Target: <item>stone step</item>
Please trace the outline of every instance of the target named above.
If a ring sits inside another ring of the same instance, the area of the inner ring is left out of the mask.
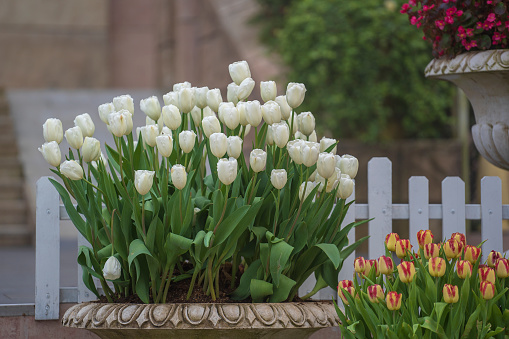
[[[28,225],[24,224],[4,224],[0,226],[0,246],[24,246],[32,244],[33,237],[33,233],[30,229]]]
[[[9,177],[0,176],[0,203],[2,203],[2,200],[11,200],[22,199],[24,196],[24,180],[20,177],[16,178],[16,177],[7,178]]]
[[[21,199],[17,199],[13,200],[0,200],[0,226],[7,224],[22,224],[26,223],[27,219],[27,210],[26,201]]]

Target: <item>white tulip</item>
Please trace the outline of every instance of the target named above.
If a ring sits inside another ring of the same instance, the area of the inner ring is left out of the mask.
[[[283,122],[273,124],[271,127],[272,132],[274,141],[276,145],[280,148],[281,148],[285,147],[289,139],[289,128],[285,121],[281,121]]]
[[[107,260],[104,266],[103,271],[103,275],[105,279],[112,280],[116,280],[120,278],[121,274],[121,265],[119,261],[116,257],[112,256],[107,259]]]
[[[285,95],[280,95],[282,96],[278,96],[274,99],[273,100],[280,106],[281,116],[283,120],[288,120],[289,123],[291,122],[288,119],[291,117],[292,109],[288,104]]]
[[[336,160],[334,155],[331,153],[322,152],[319,155],[317,163],[317,170],[320,175],[321,176],[327,179],[329,179],[334,173]]]
[[[86,137],[92,137],[95,131],[95,126],[89,114],[87,113],[83,113],[85,114],[77,115],[74,121],[75,126],[77,126],[81,128],[83,136]]]
[[[238,111],[240,120],[239,121],[242,126],[246,126],[250,123],[247,121],[246,112],[246,102],[238,102],[236,107]]]
[[[233,82],[227,85],[227,101],[235,104],[239,101],[238,96],[239,86]]]
[[[335,167],[332,175],[328,178],[327,179],[323,177],[318,173],[316,173],[315,178],[315,182],[320,185],[318,191],[322,192],[325,185],[325,181],[327,180],[327,184],[326,191],[328,193],[334,190],[338,185],[340,181],[341,173],[338,168]]]
[[[133,128],[133,122],[132,118],[133,114],[126,110],[121,110],[120,113],[124,115],[126,123],[126,131],[124,135],[128,135],[132,132]]]
[[[237,85],[240,85],[243,80],[251,77],[251,73],[247,61],[239,61],[233,63],[229,65],[229,72],[232,79]]]
[[[220,158],[217,164],[218,179],[225,185],[229,185],[236,179],[237,175],[237,160],[234,158],[224,159],[226,158]]]
[[[346,199],[353,193],[354,187],[354,182],[350,177],[349,175],[345,174],[341,174],[341,177],[338,190],[336,195],[337,197],[342,199]]]
[[[241,84],[240,84],[237,92],[237,96],[240,102],[241,101],[245,100],[249,97],[253,90],[255,86],[255,82],[251,77],[244,79]]]
[[[308,181],[307,182],[303,182],[299,188],[299,198],[301,201],[306,199],[314,188],[316,187],[316,184],[314,182]]]
[[[202,110],[197,106],[195,106],[191,111],[190,113],[192,118],[195,125],[196,126],[200,126],[201,124],[202,116]]]
[[[83,161],[87,162],[96,161],[100,159],[101,151],[100,147],[100,143],[98,139],[91,137],[85,137],[84,142],[82,147]]]
[[[163,99],[165,106],[173,105],[177,107],[178,108],[180,107],[179,100],[179,96],[178,92],[171,91],[163,95]]]
[[[168,135],[173,136],[172,130],[170,129],[166,126],[164,126],[161,131],[161,135]]]
[[[301,150],[302,156],[302,162],[306,167],[310,167],[314,165],[317,162],[319,154],[319,145],[318,143],[308,142],[304,142],[304,146]]]
[[[315,128],[315,119],[312,113],[310,112],[304,112],[302,113],[301,113],[297,116],[298,128],[300,132],[307,136],[311,135]]]
[[[187,178],[187,174],[186,170],[184,166],[180,164],[177,164],[172,166],[171,171],[171,177],[173,184],[177,189],[181,190],[186,186]]]
[[[48,118],[43,125],[43,135],[46,142],[56,141],[59,145],[63,139],[63,129],[62,124],[60,120],[55,118]]]
[[[153,178],[155,174],[155,171],[141,170],[136,170],[135,173],[135,178],[134,182],[136,190],[137,190],[140,195],[144,195],[148,193],[152,187],[153,183]]]
[[[129,95],[122,95],[113,98],[113,104],[116,112],[123,110],[124,109],[128,110],[131,114],[134,114],[134,103],[133,98]]]
[[[331,153],[335,155],[336,155],[337,150],[337,146],[335,145],[337,142],[335,139],[323,137],[320,141],[320,152],[326,152],[326,151],[330,146],[334,145],[330,152]]]
[[[98,169],[99,164],[100,160],[106,166],[108,163],[108,161],[104,154],[101,151],[100,157],[101,158],[96,161],[92,161],[90,164],[96,169]],[[137,146],[134,146],[134,150],[136,147]]]
[[[263,81],[261,82],[260,83],[260,89],[262,100],[265,102],[269,101],[273,101],[276,99],[277,93],[277,89],[275,81]]]
[[[127,115],[124,114],[119,112],[114,112],[116,113],[113,113],[108,116],[109,124],[108,124],[110,132],[117,137],[122,137],[127,131]]]
[[[167,105],[162,108],[162,116],[164,124],[170,128],[171,130],[175,130],[179,128],[182,122],[182,119],[181,114],[177,106],[172,104],[168,105]]]
[[[60,172],[67,178],[71,180],[81,180],[83,177],[83,170],[79,163],[77,161],[73,160],[68,160],[63,162],[60,166]]]
[[[255,149],[251,151],[250,156],[250,164],[251,168],[255,173],[260,172],[264,170],[266,165],[267,153],[264,151],[260,149]]]
[[[240,155],[242,151],[242,147],[243,141],[239,136],[231,136],[227,138],[227,140],[228,144],[227,149],[228,156],[237,159]]]
[[[274,133],[272,127],[272,125],[267,125],[266,140],[266,144],[272,146],[274,143]]]
[[[271,172],[271,182],[274,187],[279,190],[283,188],[286,184],[287,180],[287,173],[285,169],[273,169]]]
[[[264,121],[269,125],[271,125],[275,123],[279,123],[281,120],[281,115],[280,106],[274,101],[267,101],[262,107],[262,113]]]
[[[99,106],[98,107],[98,111],[101,121],[102,121],[106,124],[109,124],[109,120],[108,119],[109,115],[115,112],[116,111],[114,106],[113,103],[106,103]]]
[[[68,143],[72,148],[77,149],[81,148],[83,144],[83,135],[81,130],[79,127],[75,126],[65,131],[65,137]]]
[[[195,95],[194,92],[194,88],[182,88],[179,92],[179,101],[180,107],[179,105],[180,110],[184,113],[188,113],[192,110],[196,103]]]
[[[310,134],[312,135],[309,135],[308,140],[312,142],[317,142],[317,136],[316,131],[314,131]],[[334,148],[334,151],[336,151],[336,148]]]
[[[229,129],[233,130],[238,127],[238,126],[240,122],[240,115],[236,107],[232,105],[228,105],[224,104],[226,105],[220,105],[220,114],[222,114],[223,121]]]
[[[160,134],[164,126],[164,121],[163,123],[162,114],[161,117],[156,121],[152,120],[151,118],[147,116],[146,119],[146,125],[156,125],[158,128]]]
[[[216,116],[215,112],[209,107],[208,106],[203,109],[203,114],[202,121],[205,117],[212,116]]]
[[[221,132],[221,128],[220,123],[216,116],[212,115],[213,116],[208,116],[203,118],[202,122],[202,126],[204,133],[206,137],[210,137],[211,134],[215,133],[219,133]]]
[[[218,158],[222,158],[226,152],[227,150],[228,145],[227,136],[223,133],[214,133],[209,137],[210,141],[210,147],[212,154]]]
[[[45,143],[38,149],[42,154],[45,160],[51,165],[55,167],[59,167],[61,160],[61,153],[57,142],[55,141],[50,141],[52,142],[47,142]]]
[[[182,89],[187,88],[191,88],[192,86],[190,82],[186,81],[185,82],[179,83],[174,84],[173,86],[173,90],[174,92],[178,92]]]
[[[207,92],[207,104],[214,112],[218,112],[219,106],[220,103],[223,102],[220,90],[216,88],[212,89]]]
[[[287,143],[287,147],[291,160],[292,158],[292,161],[299,165],[303,163],[302,154],[302,150],[305,146],[305,142],[303,140],[297,139],[295,140],[290,141]]]
[[[306,89],[304,84],[300,83],[289,83],[287,87],[286,96],[287,101],[290,107],[294,109],[302,104],[303,101],[305,96]]]
[[[356,157],[346,154],[342,156],[341,155],[340,159],[336,159],[336,166],[340,169],[342,173],[349,175],[352,180],[356,177],[358,170],[358,160]]]
[[[164,157],[168,157],[171,155],[173,148],[173,139],[171,135],[165,134],[164,135],[160,135],[156,137],[156,143],[159,154],[160,154]]]
[[[242,134],[242,130],[244,130],[244,137],[245,137],[250,133],[251,129],[251,125],[248,124],[239,131],[239,136],[243,135]]]
[[[246,113],[246,118],[249,124],[254,127],[258,127],[261,122],[262,118],[262,112],[260,103],[256,100],[252,101],[248,101],[245,103]]]
[[[301,133],[299,132],[298,131],[298,120],[297,115],[295,112],[291,112],[291,114],[287,121],[287,122],[290,126],[292,123],[292,118],[293,120],[293,128],[292,132],[295,136],[297,139],[297,133]]]
[[[156,138],[159,134],[159,130],[157,126],[155,125],[147,125],[142,127],[141,126],[141,131],[144,143],[152,147],[156,146]]]
[[[140,102],[140,109],[149,117],[154,121],[158,121],[161,115],[161,108],[160,103],[157,97],[155,96],[151,96],[151,97],[144,99],[143,98]]]
[[[188,153],[191,152],[194,147],[195,143],[196,135],[194,131],[186,130],[187,131],[182,131],[179,135],[179,143],[180,147],[184,153]]]
[[[203,109],[208,105],[207,102],[207,94],[209,90],[209,88],[207,87],[200,87],[195,89],[196,102],[196,106],[201,109]]]

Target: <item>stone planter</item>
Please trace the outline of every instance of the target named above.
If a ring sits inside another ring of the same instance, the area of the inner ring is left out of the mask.
[[[322,328],[336,326],[339,320],[332,302],[304,302],[296,303],[253,304],[249,303],[214,304],[116,304],[84,303],[73,306],[64,315],[62,321],[63,326],[86,329],[93,332],[102,338],[238,338],[246,339],[251,338],[307,338],[314,332]]]
[[[472,136],[476,147],[483,157],[493,164],[509,171],[509,50],[487,50],[489,51],[470,52],[459,55],[453,59],[436,59],[430,62],[426,68],[425,73],[426,77],[446,80],[452,82],[464,91],[473,106],[476,122],[472,129]]]

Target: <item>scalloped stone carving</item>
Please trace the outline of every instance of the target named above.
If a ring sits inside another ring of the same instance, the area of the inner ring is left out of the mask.
[[[434,59],[427,66],[425,72],[426,77],[434,78],[452,82],[464,91],[471,103],[475,114],[476,123],[472,128],[472,136],[476,147],[482,156],[494,165],[509,171],[509,135],[508,131],[509,121],[509,50],[503,49],[463,53],[451,60],[443,59]]]
[[[102,338],[122,338],[137,337],[160,338],[185,336],[191,338],[265,338],[306,338],[319,329],[327,327],[336,326],[339,320],[332,302],[303,302],[295,303],[252,304],[246,303],[210,304],[114,304],[84,303],[76,305],[67,310],[62,319],[62,325],[69,327],[87,329],[97,334]]]

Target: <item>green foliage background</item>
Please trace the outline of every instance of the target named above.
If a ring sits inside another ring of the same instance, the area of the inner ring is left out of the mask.
[[[445,82],[426,79],[423,73],[428,62],[432,59],[431,45],[422,39],[422,33],[408,23],[408,17],[399,13],[402,1],[365,0],[361,1],[343,0],[258,0],[262,8],[258,19],[262,24],[262,40],[278,51],[289,68],[288,81],[305,83],[307,90],[305,103],[297,111],[310,111],[317,116],[325,133],[344,138],[356,138],[366,141],[375,141],[402,138],[445,138],[451,136],[451,106],[453,102],[454,86]]]

